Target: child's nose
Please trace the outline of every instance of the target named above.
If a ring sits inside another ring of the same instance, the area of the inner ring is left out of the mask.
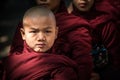
[[[39,41],[44,41],[45,40],[45,36],[44,33],[40,32],[42,33],[39,33],[38,38]]]

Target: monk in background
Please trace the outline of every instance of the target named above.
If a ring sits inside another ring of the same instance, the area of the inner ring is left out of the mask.
[[[112,6],[105,0],[72,0],[73,5],[73,9],[72,14],[73,14],[80,17],[84,18],[86,21],[90,23],[91,32],[92,40],[93,52],[92,50],[93,61],[95,65],[94,67],[94,71],[98,73],[100,75],[100,79],[103,80],[119,80],[120,78],[120,45],[120,37],[118,27],[116,24],[116,21],[113,15],[114,11],[113,6]],[[99,79],[99,78],[95,80],[100,80]],[[94,80],[96,79],[92,79]]]

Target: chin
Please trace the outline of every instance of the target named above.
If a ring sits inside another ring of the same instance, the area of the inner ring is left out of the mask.
[[[81,11],[86,12],[90,10],[88,9],[82,9],[84,8],[78,10]]]

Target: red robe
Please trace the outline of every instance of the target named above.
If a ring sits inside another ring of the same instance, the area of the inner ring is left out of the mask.
[[[79,77],[80,79],[78,80],[88,80],[90,79],[90,75],[92,71],[92,59],[90,55],[91,49],[91,37],[89,31],[89,25],[86,21],[81,18],[78,17],[71,14],[69,14],[66,12],[62,13],[60,13],[56,15],[57,23],[58,28],[59,26],[59,32],[58,37],[54,46],[53,47],[53,51],[58,54],[65,55],[69,57],[74,60],[74,61],[78,63],[79,71]]]
[[[25,43],[24,48],[22,53],[18,52],[17,51],[10,55],[5,58],[3,62],[4,62],[5,74],[5,80],[78,80],[77,70],[77,66],[75,62],[72,61],[72,60],[65,56],[52,54],[46,53],[37,53],[35,52],[31,49],[30,49]]]
[[[113,6],[114,10],[115,8],[116,15],[113,16],[116,16],[118,19],[119,17],[117,16],[120,16],[120,1],[118,0],[104,0],[107,1]]]
[[[21,22],[20,22],[17,27],[15,33],[13,37],[13,39],[10,49],[10,53],[13,53],[17,51],[20,52],[24,51],[23,50],[23,45],[24,41],[23,40],[20,32],[20,28],[24,27],[23,26]]]
[[[108,1],[114,8],[114,12],[113,16],[115,16],[116,20],[116,21],[118,25],[119,33],[120,31],[120,1],[118,0],[105,0]]]
[[[120,37],[119,33],[118,28],[116,25],[116,22],[113,15],[110,14],[112,14],[112,10],[111,5],[110,5],[106,2],[101,2],[94,4],[94,5],[90,11],[86,12],[81,12],[79,11],[74,7],[73,15],[74,13],[77,17],[78,16],[82,17],[91,24],[90,29],[91,27],[91,33],[93,41],[93,46],[97,44],[102,44],[106,47],[108,54],[108,60],[109,62],[107,67],[103,68],[101,68],[99,72],[101,76],[101,80],[120,80],[120,57],[119,59],[120,55]],[[113,75],[114,74],[116,75]]]

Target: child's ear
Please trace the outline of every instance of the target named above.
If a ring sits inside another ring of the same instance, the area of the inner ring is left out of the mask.
[[[25,40],[25,32],[23,28],[20,28],[21,36],[22,34],[22,39]]]
[[[56,35],[55,39],[56,39],[58,35],[58,31],[59,29],[56,25]]]

